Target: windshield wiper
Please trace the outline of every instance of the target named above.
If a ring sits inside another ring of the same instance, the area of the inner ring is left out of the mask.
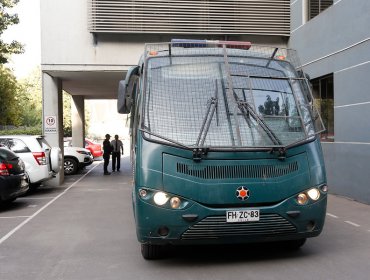
[[[246,101],[240,100],[234,90],[234,98],[236,102],[238,107],[240,110],[244,118],[247,122],[250,128],[249,117],[250,119],[250,115],[264,131],[275,145],[281,146],[283,145],[282,143],[275,134],[265,122],[254,110],[250,104]]]
[[[176,141],[160,135],[153,132],[147,129],[149,128],[145,127],[144,128],[140,128],[139,130],[150,135],[155,137],[158,138],[165,140],[165,141],[176,145],[177,146],[184,148],[189,149],[189,146],[187,146],[181,143]]]
[[[208,104],[206,114],[203,120],[203,121],[196,143],[196,147],[198,148],[193,149],[193,160],[198,162],[202,160],[203,156],[207,154],[209,149],[203,147],[211,122],[215,112],[215,110],[217,115],[218,107],[218,100],[216,97],[212,97],[209,101]],[[217,118],[217,126],[218,124],[218,116],[216,116]],[[217,91],[217,85],[216,87],[216,93]]]
[[[216,97],[212,97],[208,103],[206,114],[203,120],[203,121],[200,132],[199,133],[196,144],[197,147],[203,146],[212,120],[214,114],[217,109],[218,100]]]
[[[196,147],[199,147],[198,148],[203,146],[213,117],[215,112],[216,112],[216,122],[217,126],[219,125],[219,121],[218,102],[218,89],[217,78],[215,81],[215,90],[214,95],[207,103],[207,107],[206,114],[203,120],[202,124],[196,143]]]

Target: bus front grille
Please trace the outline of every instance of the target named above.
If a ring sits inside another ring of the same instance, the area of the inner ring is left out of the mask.
[[[176,169],[177,173],[183,174],[194,177],[205,179],[221,179],[244,178],[275,178],[287,175],[298,171],[298,161],[288,163],[270,164],[258,164],[236,165],[205,165],[191,165],[183,163],[177,163]]]
[[[182,234],[182,239],[186,240],[203,239],[216,239],[225,237],[246,236],[267,236],[283,234],[296,233],[296,227],[284,218],[276,214],[261,214],[260,221],[256,222],[232,223],[226,223],[226,216],[211,216],[204,219],[190,227],[187,231]]]

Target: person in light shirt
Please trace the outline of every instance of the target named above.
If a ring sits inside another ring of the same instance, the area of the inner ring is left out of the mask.
[[[115,135],[114,140],[111,141],[111,144],[113,148],[112,155],[112,171],[115,172],[115,170],[120,171],[120,168],[121,154],[123,155],[124,154],[124,150],[122,141],[117,138],[119,138],[118,135]]]

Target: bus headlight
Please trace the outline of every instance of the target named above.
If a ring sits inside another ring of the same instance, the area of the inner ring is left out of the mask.
[[[328,186],[326,185],[322,185],[320,188],[322,192],[327,193],[328,191]]]
[[[139,195],[143,198],[145,198],[147,195],[147,191],[144,189],[139,189]]]
[[[153,199],[155,203],[156,204],[160,206],[164,205],[168,200],[169,199],[166,193],[162,192],[158,192],[154,194]]]
[[[172,197],[170,200],[170,204],[173,209],[176,209],[180,207],[181,203],[181,202],[180,198],[176,197]]]
[[[169,209],[178,210],[184,209],[184,208],[188,207],[191,203],[186,199],[174,194],[166,193],[166,192],[148,188],[144,187],[140,188],[139,188],[137,193],[139,198],[147,203]]]
[[[319,189],[313,188],[307,191],[308,196],[313,200],[316,201],[320,198],[320,191],[318,190]]]
[[[307,203],[308,199],[307,195],[305,193],[301,193],[297,196],[297,200],[298,204],[303,205]]]
[[[304,205],[308,203],[310,201],[314,202],[319,200],[321,196],[322,193],[324,193],[323,196],[325,194],[323,190],[319,188],[315,187],[298,194],[296,198],[296,202],[300,205]]]

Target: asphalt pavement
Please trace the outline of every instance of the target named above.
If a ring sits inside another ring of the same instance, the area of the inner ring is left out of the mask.
[[[30,195],[18,199],[9,207],[0,209],[0,280],[52,279],[69,280],[149,279],[153,280],[180,279],[347,279],[369,279],[370,267],[370,206],[333,195],[329,196],[328,211],[324,231],[319,237],[311,239],[298,251],[288,251],[277,246],[263,245],[223,246],[195,246],[170,248],[166,258],[154,261],[147,261],[142,258],[139,244],[136,239],[131,199],[132,181],[129,158],[125,157],[122,161],[123,170],[104,177],[102,162],[95,162],[78,175],[67,176],[64,184],[59,187],[42,187]]]

